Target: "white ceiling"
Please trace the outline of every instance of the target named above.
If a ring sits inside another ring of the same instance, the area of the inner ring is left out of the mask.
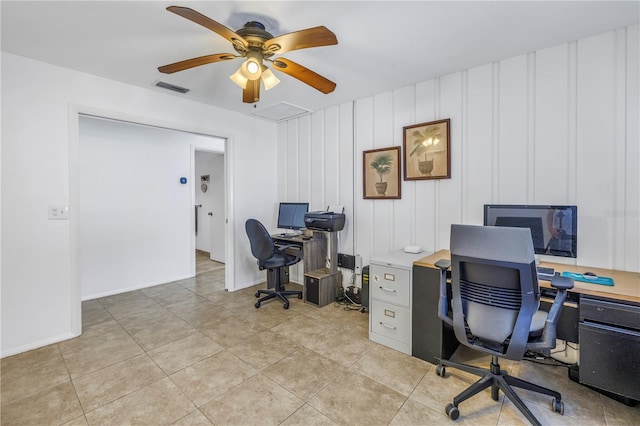
[[[314,111],[427,80],[454,72],[623,27],[640,21],[640,1],[526,1],[407,1],[89,1],[61,2],[1,1],[1,43],[4,51],[166,93],[173,93],[153,86],[159,80],[191,89],[189,93],[178,96],[244,113],[252,113],[283,102]],[[337,35],[339,45],[292,51],[282,55],[324,76],[337,84],[336,91],[326,95],[287,75],[275,71],[282,83],[268,92],[262,90],[260,102],[254,105],[242,103],[240,89],[228,78],[241,64],[240,59],[205,65],[170,75],[158,73],[157,67],[189,58],[216,53],[235,53],[230,43],[211,31],[164,9],[173,4],[190,7],[235,31],[248,21],[259,21],[275,36],[324,24]]]

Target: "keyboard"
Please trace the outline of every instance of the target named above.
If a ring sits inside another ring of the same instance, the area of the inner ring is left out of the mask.
[[[549,280],[555,275],[555,271],[554,268],[537,266],[536,268],[538,279],[545,280]]]

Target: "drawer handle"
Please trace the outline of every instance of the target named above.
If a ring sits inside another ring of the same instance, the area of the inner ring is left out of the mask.
[[[391,325],[386,324],[382,322],[380,322],[380,325],[388,329],[392,330],[396,330],[396,327]]]
[[[394,289],[384,287],[380,286],[379,287],[380,289],[384,291],[396,293],[396,290]]]

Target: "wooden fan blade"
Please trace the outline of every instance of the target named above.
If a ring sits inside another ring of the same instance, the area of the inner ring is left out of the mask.
[[[227,53],[223,53],[217,54],[203,56],[182,61],[158,67],[158,70],[163,73],[169,74],[199,66],[207,64],[226,60],[235,59],[237,56]]]
[[[322,25],[317,27],[311,28],[282,35],[270,39],[265,42],[265,49],[275,54],[281,54],[293,50],[339,44],[335,34]]]
[[[278,58],[273,61],[274,68],[299,80],[326,94],[333,92],[336,86],[337,85],[333,82],[303,66],[284,58]]]
[[[247,49],[248,47],[248,43],[244,38],[225,26],[190,8],[178,6],[168,6],[167,10],[194,22],[207,28],[223,37],[235,45],[240,45]]]
[[[254,103],[259,101],[260,91],[260,79],[255,80],[248,80],[245,88],[243,91],[243,99],[242,99],[244,103]]]

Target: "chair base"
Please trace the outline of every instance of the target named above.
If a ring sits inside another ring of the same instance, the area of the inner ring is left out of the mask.
[[[297,296],[299,300],[303,298],[302,291],[289,290],[285,290],[282,286],[278,277],[276,284],[274,289],[258,290],[255,295],[257,298],[264,294],[265,296],[261,298],[255,303],[255,307],[259,308],[262,302],[275,298],[282,300],[284,310],[289,308],[289,301],[286,296]]]
[[[513,388],[520,388],[551,396],[554,398],[552,402],[552,409],[560,414],[564,414],[564,405],[561,399],[561,394],[555,391],[523,380],[510,375],[500,369],[500,367],[497,356],[493,356],[489,370],[458,363],[446,360],[440,360],[435,373],[444,378],[446,371],[446,365],[475,375],[481,377],[478,381],[462,392],[455,397],[452,404],[448,404],[445,410],[448,416],[453,420],[457,418],[459,414],[457,407],[462,402],[477,394],[487,388],[491,387],[491,395],[493,400],[498,401],[499,393],[500,389],[529,421],[534,425],[541,425],[541,424],[516,393]]]

